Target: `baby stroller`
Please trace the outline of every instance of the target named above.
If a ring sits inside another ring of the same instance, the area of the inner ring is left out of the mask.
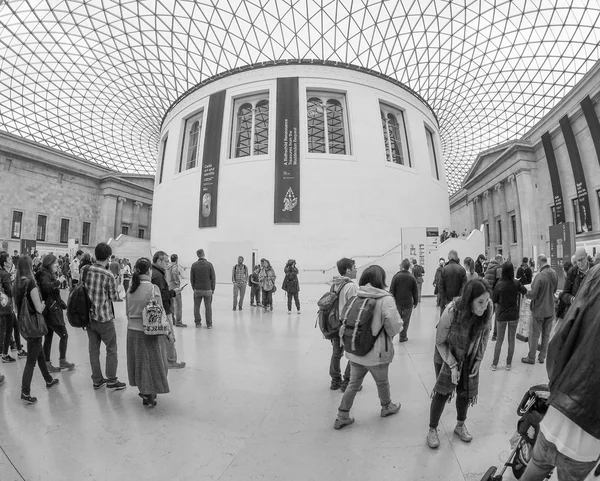
[[[518,480],[523,474],[531,457],[532,451],[539,432],[540,424],[548,408],[548,399],[550,395],[547,384],[540,384],[530,387],[524,396],[517,409],[517,414],[519,417],[517,424],[517,431],[510,441],[512,450],[510,455],[497,475],[497,467],[490,467],[480,481],[502,481],[504,472],[510,466],[514,475]],[[549,479],[552,473],[550,473],[547,478]]]

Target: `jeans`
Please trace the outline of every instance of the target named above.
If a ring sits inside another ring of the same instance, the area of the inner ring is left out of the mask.
[[[357,393],[362,384],[364,378],[369,371],[376,383],[381,406],[384,407],[388,406],[391,402],[389,380],[388,376],[389,368],[389,364],[382,364],[374,366],[364,366],[353,362],[349,362],[351,367],[350,380],[338,409],[342,413],[346,413],[350,411]]]
[[[87,331],[89,342],[89,349],[90,363],[92,371],[92,379],[94,383],[99,383],[103,380],[102,369],[100,363],[100,349],[101,341],[106,345],[106,377],[108,382],[112,383],[118,381],[117,374],[118,359],[117,354],[117,339],[114,321],[100,323],[92,320],[88,326]]]
[[[513,353],[514,355],[516,333],[519,320],[514,320],[516,321],[500,322],[496,323],[498,327],[497,337],[492,364],[497,365],[498,364],[505,335],[507,329],[508,327],[508,353],[506,363],[508,365],[512,364]]]
[[[540,334],[542,335],[541,348],[538,359],[541,362],[545,361],[552,328],[553,316],[543,318],[533,318],[531,325],[531,329],[528,340],[529,346],[529,351],[528,356],[529,360],[535,361],[536,352],[538,345]]]
[[[292,300],[294,300],[295,305],[298,311],[300,311],[300,306],[299,295],[298,291],[293,293],[287,293],[287,301],[288,311],[291,311],[292,305]]]
[[[260,292],[261,290],[259,286],[252,285],[251,288],[250,297],[251,301],[251,305],[254,304],[260,305],[261,303],[261,294]]]
[[[418,303],[422,302],[421,301],[421,297],[423,281],[419,282],[420,281],[417,281],[418,293]]]
[[[173,321],[175,325],[182,324],[182,300],[181,293],[177,293],[175,297],[171,299],[172,303],[171,307],[173,315]]]
[[[341,367],[341,359],[344,352],[344,348],[340,338],[337,336],[331,340],[333,349],[330,364],[329,374],[333,382],[347,385],[350,380],[350,375],[351,371],[350,362],[347,363],[343,379],[342,380]]]
[[[553,468],[557,468],[558,481],[583,481],[595,466],[597,461],[584,462],[576,461],[560,453],[554,444],[548,441],[544,436],[542,432],[539,432],[532,454],[531,458],[524,473],[519,481],[543,481]]]
[[[436,429],[444,409],[452,393],[446,395],[436,394],[433,396],[430,408],[430,422],[429,427],[432,429]],[[466,421],[469,404],[468,397],[461,395],[464,389],[461,389],[459,384],[455,395],[456,399],[457,421],[463,422]],[[438,377],[442,367],[442,364],[434,363],[434,366],[436,374],[436,378]]]
[[[212,302],[213,290],[194,290],[194,321],[196,325],[201,325],[200,307],[203,299],[204,300],[205,306],[205,310],[206,322],[207,326],[212,326]]]
[[[409,326],[413,308],[403,308],[398,306],[398,311],[403,322],[403,328],[399,336],[401,340],[407,340],[407,334]]]
[[[48,332],[45,337],[43,347],[44,354],[46,362],[50,362],[51,354],[51,349],[52,345],[53,335],[55,333],[60,337],[59,350],[59,359],[61,360],[66,359],[66,355],[68,339],[68,335],[67,331],[66,326],[62,325],[48,325]]]
[[[42,338],[27,339],[27,357],[25,366],[22,377],[22,393],[26,395],[30,395],[30,390],[33,373],[36,363],[37,363],[43,377],[47,383],[52,381],[53,379],[48,370],[44,357],[42,345]]]
[[[246,283],[239,283],[241,284],[234,283],[233,286],[233,306],[234,308],[238,306],[241,309],[243,305],[243,301],[245,296],[246,287]],[[238,302],[238,292],[239,294],[239,305]]]
[[[272,308],[273,307],[273,303],[272,299],[273,291],[271,290],[267,291],[261,288],[262,292],[262,297],[263,301],[262,303],[264,308],[270,307]]]

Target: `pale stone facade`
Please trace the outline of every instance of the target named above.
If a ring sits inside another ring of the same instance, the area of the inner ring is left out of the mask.
[[[21,252],[21,240],[36,240],[36,248],[41,254],[49,252],[60,253],[68,251],[66,239],[78,239],[82,249],[92,249],[99,242],[115,238],[125,230],[135,237],[150,238],[154,177],[148,175],[122,174],[106,168],[16,136],[0,132],[0,249],[7,249],[11,254],[15,249]]]

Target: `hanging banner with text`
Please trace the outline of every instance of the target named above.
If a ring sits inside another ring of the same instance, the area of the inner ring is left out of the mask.
[[[214,93],[210,96],[205,124],[204,141],[201,182],[199,227],[217,227],[217,209],[218,185],[220,157],[223,117],[224,116],[225,90]]]
[[[597,115],[595,111],[595,107],[593,102],[589,96],[588,96],[582,100],[580,104],[584,113],[592,138],[596,152],[599,163],[600,163],[600,122]]]
[[[300,223],[300,180],[299,157],[299,85],[297,76],[277,79],[276,116],[275,176],[274,220],[274,224],[285,223]]]
[[[566,114],[559,122],[565,141],[571,164],[576,188],[581,226],[582,232],[590,232],[592,228],[591,213],[588,193],[583,166],[572,127],[568,116]]]
[[[556,217],[556,224],[560,224],[566,221],[560,178],[552,144],[550,133],[546,132],[541,137],[548,165],[548,166],[553,194]]]

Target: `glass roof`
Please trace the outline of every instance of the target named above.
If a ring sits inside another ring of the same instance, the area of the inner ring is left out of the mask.
[[[480,150],[521,136],[558,102],[599,58],[600,3],[581,0],[376,1],[280,0],[195,0],[112,1],[0,0],[0,129],[123,172],[154,174],[160,121],[172,102],[194,85],[224,71],[259,62],[286,59],[318,59],[344,62],[378,71],[411,87],[431,105],[439,120],[450,194],[455,191]]]

